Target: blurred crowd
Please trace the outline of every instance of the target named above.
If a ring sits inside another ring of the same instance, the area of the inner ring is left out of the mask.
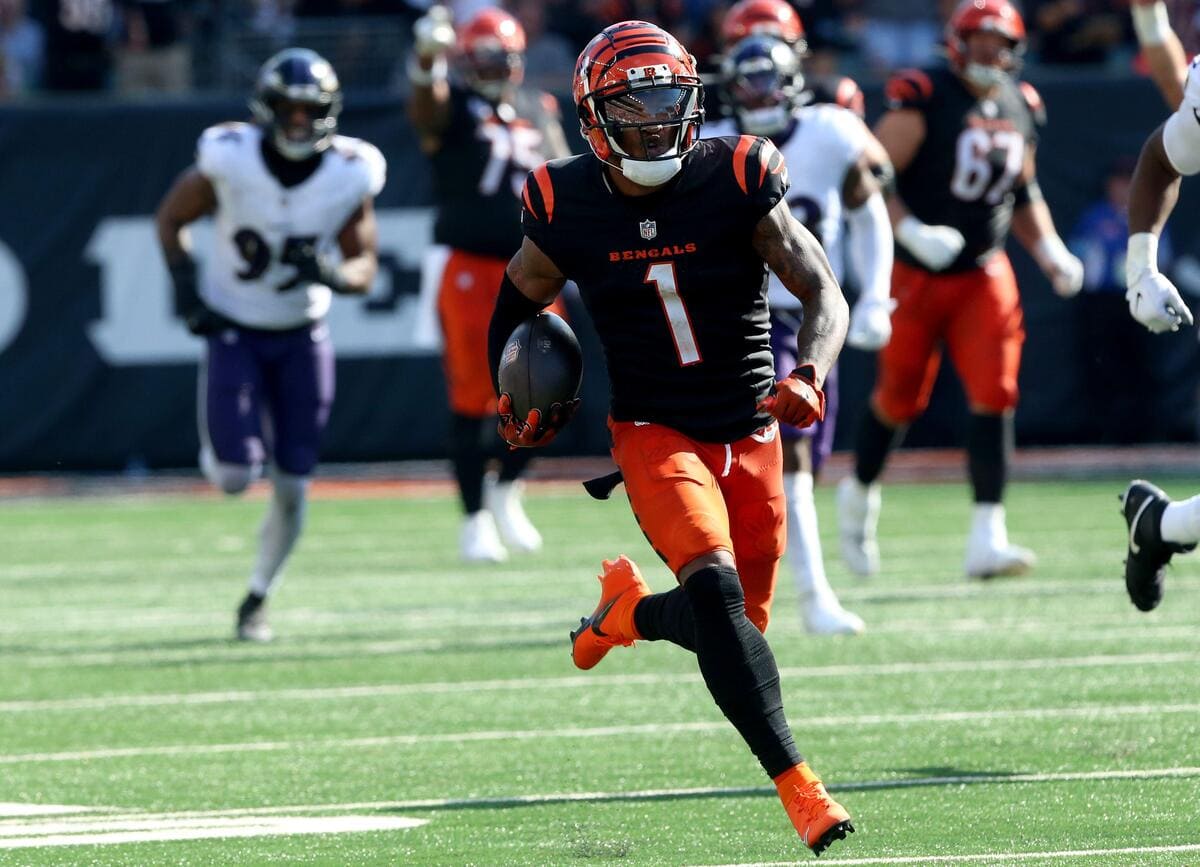
[[[423,0],[0,0],[0,96],[11,98],[46,92],[109,91],[120,94],[169,93],[219,89],[232,83],[220,74],[222,65],[237,61],[229,46],[242,46],[248,70],[280,46],[297,42],[324,51],[349,83],[395,85],[400,63],[386,63],[384,45],[404,53],[409,26],[429,7]],[[483,6],[503,5],[521,20],[530,39],[526,75],[537,85],[560,92],[578,51],[592,35],[613,21],[635,18],[657,22],[672,32],[711,70],[719,21],[733,0],[507,0],[497,5],[485,0],[460,0],[447,4],[460,20]],[[843,70],[870,80],[898,67],[926,64],[935,58],[953,0],[791,0],[806,26],[816,71]],[[1027,62],[1048,65],[1101,65],[1118,70],[1136,66],[1136,45],[1130,25],[1129,0],[1026,0],[1018,3],[1032,32]],[[1170,0],[1173,23],[1190,51],[1195,51],[1200,21],[1200,0]],[[356,65],[370,66],[375,76],[360,75]],[[340,42],[346,50],[331,50],[329,41]]]

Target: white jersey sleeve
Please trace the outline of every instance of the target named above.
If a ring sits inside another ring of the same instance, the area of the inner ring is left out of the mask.
[[[248,136],[257,140],[257,130],[250,125],[245,123],[224,123],[205,129],[197,142],[196,157],[196,168],[213,183],[225,180],[243,159],[245,141]]]
[[[360,198],[373,198],[379,195],[386,182],[386,161],[381,152],[375,146],[364,140],[341,136],[336,136],[334,142],[334,148],[339,150],[346,162],[350,173],[361,192]]]
[[[1190,63],[1184,89],[1184,95],[1181,104],[1165,123],[1163,130],[1163,143],[1168,160],[1180,175],[1192,175],[1200,172],[1200,55]]]

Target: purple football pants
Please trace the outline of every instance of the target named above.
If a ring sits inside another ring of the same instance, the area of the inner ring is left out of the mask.
[[[207,337],[206,369],[202,371],[201,428],[219,462],[240,465],[260,465],[269,456],[282,471],[297,476],[308,476],[316,466],[321,435],[329,416],[335,390],[334,353],[326,325],[320,322],[290,330],[274,331],[240,328],[227,329]]]
[[[832,450],[838,406],[837,369],[836,363],[829,371],[823,386],[826,399],[826,410],[825,419],[803,429],[780,423],[781,436],[787,440],[812,438],[812,461],[814,473],[818,472],[823,463],[829,456]],[[772,311],[770,341],[777,379],[782,379],[791,373],[800,362],[797,353],[797,334],[803,320],[802,309]]]

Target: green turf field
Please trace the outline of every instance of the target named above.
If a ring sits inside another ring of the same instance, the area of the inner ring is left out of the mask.
[[[634,555],[657,590],[672,583],[642,540],[622,498],[599,504],[581,494],[533,492],[527,509],[548,540],[546,552],[493,569],[456,563],[457,509],[451,499],[319,500],[272,611],[278,640],[266,648],[229,641],[264,502],[173,498],[0,502],[0,864],[732,865],[811,862],[760,770],[710,700],[689,655],[663,643],[616,650],[592,673],[570,665],[566,633],[596,602],[598,561],[622,551]],[[881,526],[885,574],[866,584],[850,577],[837,560],[830,487],[818,490],[831,577],[845,604],[868,620],[862,638],[810,638],[801,628],[790,578],[782,578],[769,636],[783,672],[785,700],[800,748],[853,815],[859,833],[831,848],[820,862],[870,864],[1200,865],[1200,558],[1181,559],[1159,612],[1140,614],[1128,603],[1119,574],[1124,545],[1115,484],[1014,484],[1009,500],[1010,534],[1042,557],[1034,577],[968,584],[959,571],[969,506],[963,485],[887,488]],[[20,815],[31,805],[62,805],[73,812]]]

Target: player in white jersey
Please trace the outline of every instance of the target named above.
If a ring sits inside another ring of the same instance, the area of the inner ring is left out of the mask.
[[[890,337],[890,279],[893,239],[877,175],[889,171],[886,153],[857,115],[836,105],[801,105],[805,97],[799,57],[803,54],[781,39],[766,35],[751,35],[729,48],[723,67],[723,85],[733,116],[704,127],[705,137],[747,134],[768,136],[785,157],[791,183],[786,199],[794,215],[821,241],[839,283],[844,278],[843,248],[848,248],[861,293],[852,311],[847,344],[860,349],[878,350]],[[832,370],[825,384],[827,407],[825,421],[801,430],[782,425],[788,529],[787,556],[793,569],[806,628],[816,634],[855,634],[864,630],[862,619],[842,607],[825,575],[813,493],[814,477],[831,448],[837,408],[836,379]],[[772,273],[769,287],[772,327],[771,341],[777,369],[784,375],[796,366],[796,336],[804,314],[793,296]],[[843,240],[843,226],[849,226],[849,237]]]
[[[206,353],[199,377],[200,466],[211,482],[229,495],[242,493],[268,465],[274,494],[260,533],[260,546],[247,593],[238,610],[236,634],[242,640],[267,641],[272,637],[263,605],[302,529],[308,478],[316,465],[319,440],[335,395],[333,349],[323,320],[335,293],[361,295],[368,292],[377,271],[377,230],[372,201],[384,185],[386,163],[377,148],[364,141],[335,134],[343,97],[331,64],[310,50],[292,48],[279,53],[262,66],[251,105],[257,123],[228,123],[206,129],[199,139],[195,164],[183,172],[163,199],[156,216],[158,235],[174,282],[176,310],[192,332],[206,339]],[[185,226],[206,215],[215,217],[214,245],[200,281]]]
[[[1193,318],[1175,286],[1157,268],[1158,238],[1178,199],[1182,176],[1200,174],[1200,57],[1190,64],[1178,109],[1147,139],[1137,164],[1130,193],[1128,246],[1126,262],[1127,298],[1132,316],[1154,334],[1193,325]],[[1134,480],[1122,496],[1123,512],[1128,528],[1128,547],[1125,569],[1126,586],[1133,603],[1144,612],[1152,609],[1161,601],[1165,568],[1174,554],[1193,550],[1200,541],[1200,495],[1177,503],[1146,481]]]

